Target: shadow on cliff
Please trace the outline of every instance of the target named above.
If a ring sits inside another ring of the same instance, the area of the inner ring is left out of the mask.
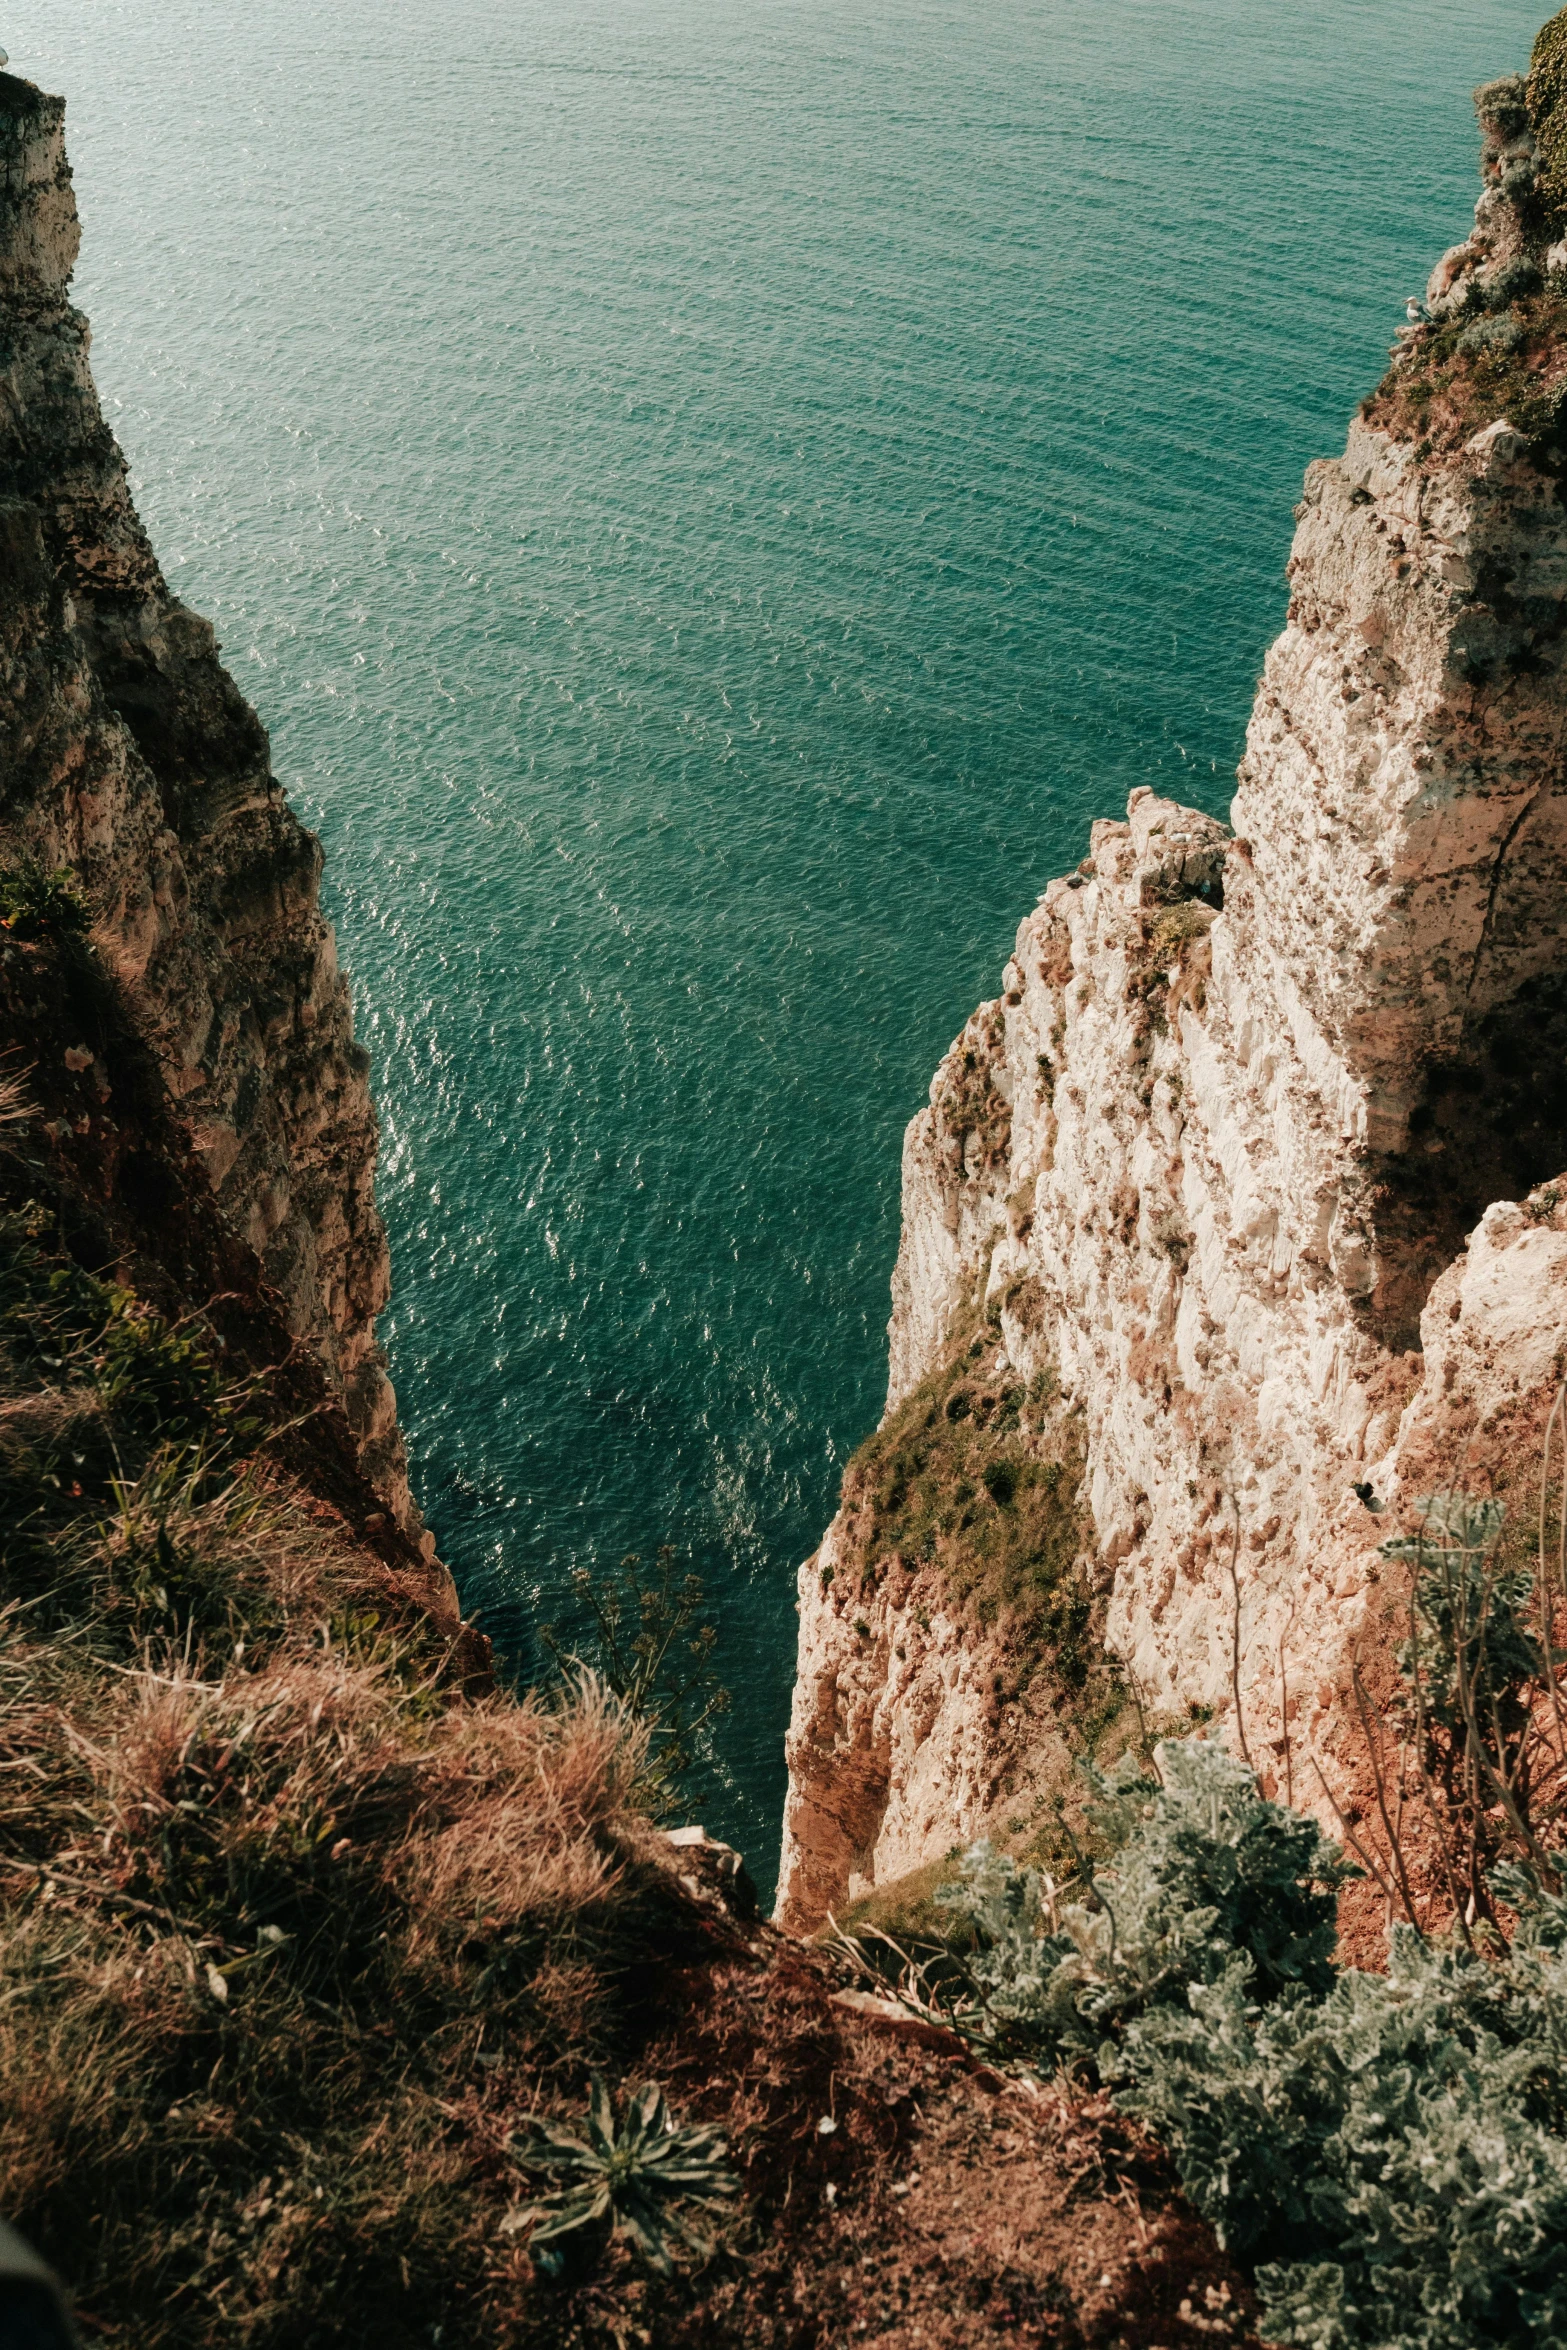
[[[1393,1352],[1420,1349],[1420,1317],[1436,1278],[1463,1252],[1468,1236],[1492,1201],[1524,1199],[1567,1166],[1567,973],[1552,971],[1528,982],[1512,999],[1476,1020],[1459,1053],[1428,1068],[1423,1096],[1411,1118],[1407,1147],[1397,1156],[1365,1162],[1369,1214],[1376,1239],[1378,1282],[1373,1294],[1356,1305],[1361,1325]]]

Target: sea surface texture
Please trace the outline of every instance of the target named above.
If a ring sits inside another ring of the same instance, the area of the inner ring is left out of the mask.
[[[1291,509],[1305,462],[1333,449],[1435,254],[1465,233],[1476,185],[1471,83],[1523,63],[1543,0],[782,0],[251,0],[18,0],[0,27],[15,69],[67,96],[98,379],[172,585],[216,621],[230,664],[271,728],[279,772],[328,847],[328,887],[375,1071],[397,1292],[384,1326],[419,1491],[464,1593],[519,1677],[541,1670],[540,1624],[571,1626],[569,1570],[671,1542],[707,1577],[733,1704],[701,1814],[772,1877],[794,1639],[793,1574],[830,1514],[844,1459],[879,1414],[902,1131],[952,1033],[996,983],[1018,919],[1138,783],[1224,811],[1261,653],[1281,620]]]

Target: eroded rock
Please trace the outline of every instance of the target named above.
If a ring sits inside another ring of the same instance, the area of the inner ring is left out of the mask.
[[[1309,468],[1289,565],[1291,603],[1256,696],[1230,829],[1142,789],[1023,922],[997,998],[966,1024],[904,1140],[902,1241],[893,1286],[889,1410],[931,1373],[956,1315],[989,1304],[1019,1380],[1052,1366],[1082,1418],[1083,1494],[1109,1596],[1105,1635],[1149,1712],[1209,1711],[1298,1802],[1344,1790],[1345,1684],[1383,1573],[1377,1546],[1414,1490],[1485,1466],[1474,1444],[1506,1421],[1535,1432],[1560,1371],[1567,1271],[1539,1189],[1567,1163],[1567,513],[1554,451],[1496,416],[1443,456],[1358,420],[1342,457]],[[938,1666],[909,1664],[897,1625],[858,1635],[814,1562],[800,1577],[801,1630],[780,1914],[800,1924],[992,1823],[998,1758],[1025,1768],[982,1704],[1001,1634],[954,1620]],[[1518,257],[1534,151],[1512,84],[1493,103],[1476,239],[1438,268],[1433,302]],[[830,1564],[845,1536],[841,1513],[820,1554]]]
[[[364,1468],[409,1532],[419,1535],[390,1388],[373,1327],[390,1289],[386,1243],[373,1192],[377,1126],[332,931],[319,910],[320,846],[293,814],[271,769],[266,732],[221,664],[213,628],[170,593],[127,494],[125,462],[103,419],[89,368],[89,327],[67,298],[80,235],[63,143],[63,103],[0,73],[0,723],[0,859],[74,869],[95,911],[94,947],[121,984],[133,1026],[155,1053],[167,1094],[233,1229],[251,1245],[297,1339],[316,1353],[347,1412]]]

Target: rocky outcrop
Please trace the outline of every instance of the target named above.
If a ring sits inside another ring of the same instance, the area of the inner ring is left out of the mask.
[[[345,983],[319,903],[320,845],[293,815],[271,770],[266,732],[222,666],[212,628],[170,593],[128,497],[125,462],[104,422],[88,368],[89,326],[66,298],[80,237],[62,136],[63,104],[0,74],[0,859],[8,870],[71,868],[92,908],[94,948],[119,985],[130,1024],[152,1052],[179,1130],[197,1156],[230,1228],[251,1248],[297,1342],[316,1356],[347,1413],[365,1473],[417,1537],[392,1393],[373,1329],[389,1290],[387,1249],[372,1190],[377,1128]],[[61,1052],[91,1060],[92,1039],[61,1033]]]
[[[1051,1365],[1082,1417],[1089,1512],[1109,1643],[1149,1709],[1210,1708],[1262,1766],[1287,1768],[1297,1800],[1345,1786],[1346,1675],[1374,1604],[1389,1511],[1445,1475],[1506,1473],[1497,1432],[1533,1430],[1561,1372],[1567,1277],[1550,1179],[1567,1163],[1567,516],[1556,449],[1494,413],[1451,452],[1400,437],[1369,408],[1340,459],[1310,467],[1289,566],[1292,602],[1258,690],[1230,829],[1142,789],[1022,924],[999,998],[969,1021],[907,1134],[888,1409],[932,1371],[957,1313],[987,1301],[1018,1379]],[[993,1742],[971,1734],[934,1765],[889,1673],[876,1690],[813,1561],[801,1572],[801,1663],[791,1734],[781,1914],[804,1926],[848,1893],[930,1858],[993,1817]],[[1446,262],[1441,298],[1461,300],[1531,249],[1525,130],[1510,116],[1512,149],[1490,138],[1476,239]]]
[[[939,1570],[897,1559],[883,1580],[862,1590],[858,1577],[834,1591],[847,1543],[841,1514],[801,1576],[801,1631],[790,1747],[791,1781],[780,1920],[808,1929],[848,1901],[910,1873],[954,1843],[980,1837],[1004,1797],[1026,1802],[1018,1765],[1041,1766],[1058,1742],[1033,1708],[1002,1700],[1011,1661],[1002,1634],[978,1630],[951,1601]]]

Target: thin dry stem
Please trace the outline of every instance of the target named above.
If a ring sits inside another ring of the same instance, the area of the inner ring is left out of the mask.
[[[1249,1770],[1255,1768],[1246,1736],[1241,1694],[1241,1597],[1238,1573],[1238,1554],[1240,1535],[1240,1518],[1238,1504],[1233,1492],[1228,1496],[1233,1517],[1229,1573],[1232,1586],[1233,1602],[1231,1677],[1237,1736],[1243,1758]]]

